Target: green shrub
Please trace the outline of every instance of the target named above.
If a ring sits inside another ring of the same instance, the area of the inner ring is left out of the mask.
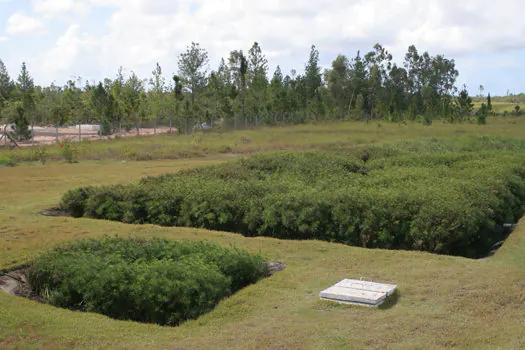
[[[74,217],[80,217],[84,216],[86,207],[86,202],[90,195],[95,189],[92,187],[84,187],[81,188],[70,190],[63,196],[60,205],[63,208],[67,208],[68,212]]]
[[[54,305],[75,310],[100,313],[118,319],[129,320],[166,325],[177,325],[185,320],[193,319],[210,310],[222,299],[242,288],[257,281],[265,275],[266,269],[262,258],[234,248],[227,249],[208,242],[170,241],[162,239],[143,240],[105,237],[107,238],[83,240],[57,247],[34,260],[26,272],[26,276],[34,292]]]
[[[70,192],[64,196],[61,207],[74,215],[136,223],[150,223],[168,226],[188,226],[235,232],[248,236],[266,236],[289,239],[318,239],[372,248],[425,250],[430,252],[478,257],[486,253],[494,243],[505,238],[505,232],[499,229],[504,223],[516,222],[523,212],[522,205],[525,199],[525,167],[521,160],[525,142],[520,140],[481,137],[443,142],[436,139],[406,143],[385,147],[368,147],[345,151],[313,151],[301,153],[285,152],[256,156],[230,163],[183,171],[178,173],[146,178],[136,184],[84,189],[86,192]]]
[[[46,162],[48,157],[48,153],[46,148],[42,147],[39,147],[35,149],[35,155],[37,160],[41,162],[42,165],[45,165]]]
[[[3,165],[9,167],[15,167],[18,163],[18,161],[15,156],[11,153],[7,153],[7,154],[0,158],[0,165]]]
[[[78,161],[78,152],[76,148],[74,147],[70,141],[65,140],[60,143],[61,153],[66,163],[77,163]]]
[[[108,119],[103,119],[100,124],[100,126],[99,135],[104,136],[111,135],[112,133],[112,126]]]

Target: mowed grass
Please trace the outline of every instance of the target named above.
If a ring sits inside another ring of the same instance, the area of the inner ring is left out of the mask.
[[[263,255],[267,260],[287,262],[287,269],[244,289],[221,303],[210,313],[179,327],[165,327],[113,320],[100,315],[69,311],[0,293],[0,349],[46,349],[95,348],[110,349],[223,349],[304,349],[371,348],[418,349],[422,348],[519,349],[525,347],[525,229],[520,225],[493,258],[476,260],[418,252],[371,250],[317,241],[287,241],[268,238],[246,238],[236,234],[185,228],[163,228],[150,225],[131,225],[99,220],[43,217],[38,212],[56,205],[66,190],[85,185],[127,183],[148,175],[154,175],[231,160],[231,155],[212,154],[202,158],[139,162],[103,161],[84,161],[78,164],[51,164],[0,169],[0,269],[26,263],[30,258],[60,242],[85,237],[97,237],[107,234],[143,237],[161,236],[171,239],[206,239],[227,246],[231,244]],[[268,139],[273,131],[281,141],[272,141],[270,149],[280,142],[283,148],[300,149],[318,146],[345,147],[429,137],[460,137],[486,135],[525,136],[523,121],[518,118],[515,124],[489,118],[488,126],[443,124],[437,121],[429,128],[416,125],[340,123],[324,125],[264,129],[260,131],[240,132],[229,135],[232,139],[247,135],[253,140]],[[360,278],[399,285],[399,294],[396,302],[379,309],[345,306],[319,301],[318,292],[343,278]]]

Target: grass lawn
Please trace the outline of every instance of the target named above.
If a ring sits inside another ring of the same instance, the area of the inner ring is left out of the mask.
[[[63,164],[55,160],[43,165],[0,168],[0,268],[9,268],[26,262],[34,255],[66,240],[116,234],[125,236],[206,239],[227,246],[231,244],[262,255],[269,260],[286,262],[287,269],[244,289],[220,303],[212,312],[178,327],[164,327],[113,320],[101,315],[67,311],[0,292],[0,349],[79,348],[130,349],[168,348],[173,349],[208,349],[213,348],[246,349],[257,348],[280,349],[392,348],[396,349],[445,348],[491,349],[498,348],[520,349],[525,347],[525,229],[520,224],[496,255],[489,259],[475,260],[417,252],[373,250],[315,241],[286,241],[268,238],[246,238],[236,234],[185,228],[168,228],[149,225],[128,225],[116,222],[84,219],[41,217],[38,212],[56,205],[66,190],[84,185],[127,183],[148,175],[155,175],[234,159],[230,153],[249,153],[267,150],[320,148],[383,143],[419,138],[485,135],[525,136],[525,120],[517,118],[488,119],[488,125],[453,125],[436,122],[430,127],[413,124],[341,123],[274,128],[219,135],[205,135],[195,142],[191,136],[162,136],[84,144],[80,164]],[[345,306],[319,300],[319,291],[344,278],[358,278],[400,285],[398,302],[380,309]],[[164,159],[180,150],[195,149],[197,158],[122,162],[125,147],[156,156],[155,148]],[[232,148],[228,154],[221,154],[224,144]],[[111,156],[107,149],[118,149]]]

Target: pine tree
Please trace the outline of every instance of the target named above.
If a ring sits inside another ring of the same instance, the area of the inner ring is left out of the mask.
[[[304,76],[306,87],[306,95],[307,99],[311,99],[315,96],[316,90],[320,87],[322,82],[321,69],[319,65],[319,52],[313,44],[312,44],[308,62],[305,67],[305,76]]]
[[[186,51],[179,56],[178,65],[179,76],[186,82],[185,87],[189,89],[191,94],[191,106],[193,117],[195,117],[196,105],[196,100],[198,103],[198,95],[204,88],[206,84],[209,59],[208,56],[208,52],[197,43],[192,42],[190,47],[188,47]]]
[[[492,112],[493,106],[492,107],[491,96],[489,92],[487,99],[487,108],[489,112]]]
[[[11,80],[6,67],[2,60],[0,58],[0,109],[6,106],[7,102],[9,99],[13,88],[13,84]]]
[[[256,41],[250,50],[249,49],[248,56],[249,84],[248,97],[251,103],[251,110],[256,116],[262,112],[266,99],[266,94],[268,83],[267,75],[268,71],[268,62],[259,45]]]
[[[456,101],[456,102],[458,106],[460,117],[460,121],[463,121],[465,116],[471,113],[473,109],[474,106],[472,102],[472,98],[469,96],[468,91],[466,86],[464,86],[459,95]]]
[[[30,75],[25,62],[23,62],[20,73],[17,80],[17,88],[21,97],[21,111],[19,107],[14,116],[15,132],[17,139],[21,140],[30,139],[29,122],[29,116],[34,110],[35,105],[33,93],[34,93],[34,83],[32,78]]]

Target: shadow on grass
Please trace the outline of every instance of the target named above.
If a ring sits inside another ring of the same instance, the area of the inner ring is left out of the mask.
[[[313,308],[319,311],[344,310],[354,309],[359,311],[359,309],[364,310],[369,309],[364,305],[345,303],[341,303],[329,300],[318,300]],[[390,309],[396,305],[399,300],[401,296],[399,290],[396,289],[394,293],[386,298],[386,299],[382,304],[377,307],[378,310],[386,310]],[[370,307],[371,310],[376,308]]]
[[[383,310],[387,310],[395,306],[399,300],[400,298],[400,293],[398,289],[396,289],[394,293],[386,298],[386,299],[382,304],[378,306],[378,309]]]

